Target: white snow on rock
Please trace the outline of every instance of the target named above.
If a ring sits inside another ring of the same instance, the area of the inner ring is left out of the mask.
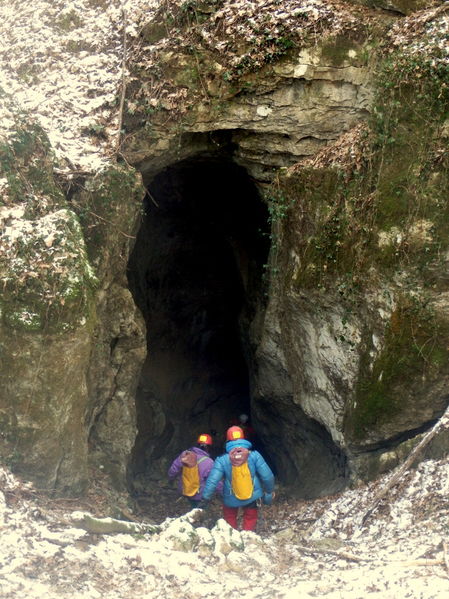
[[[34,115],[48,136],[56,155],[72,168],[96,171],[107,163],[112,150],[110,142],[118,137],[118,99],[122,77],[123,33],[126,20],[126,33],[129,39],[138,34],[136,23],[143,12],[150,13],[158,0],[34,0],[28,3],[21,0],[11,0],[0,4],[0,137],[5,135],[15,123],[1,103],[2,91],[13,96],[18,107]],[[91,134],[104,132],[104,139]]]
[[[30,485],[21,483],[6,469],[0,469],[0,598],[93,599],[106,596],[110,599],[159,599],[167,597],[175,599],[215,599],[222,596],[231,599],[305,599],[316,597],[327,599],[443,599],[449,596],[449,572],[447,549],[449,502],[448,494],[449,459],[438,461],[427,461],[405,475],[363,526],[359,524],[375,493],[391,476],[332,497],[305,502],[293,502],[290,498],[274,508],[265,508],[264,517],[276,532],[262,537],[255,533],[234,531],[221,519],[210,530],[197,523],[198,509],[184,516],[165,520],[158,534],[90,534],[72,526],[79,513],[64,512],[58,503],[38,496]],[[305,529],[301,522],[309,522]]]
[[[14,127],[14,118],[2,104],[2,92],[14,97],[17,106],[33,115],[48,135],[55,153],[69,169],[97,171],[109,161],[115,150],[119,132],[119,104],[123,74],[127,82],[127,69],[123,70],[125,31],[128,48],[162,0],[32,0],[9,0],[0,3],[0,138]],[[335,35],[341,26],[357,19],[345,5],[321,0],[290,0],[286,11],[284,4],[267,0],[248,2],[235,0],[223,4],[210,21],[199,29],[200,35],[218,51],[225,50],[232,56],[235,51],[235,35],[249,40],[266,22],[274,19],[277,24],[272,34],[280,35],[282,27],[296,23],[299,17],[311,22],[327,18]],[[410,43],[398,24],[391,37],[391,47],[402,47],[407,41],[410,53],[420,53],[439,48],[444,62],[448,60],[447,34],[449,21],[443,13],[438,22],[425,24],[425,33]],[[226,41],[214,40],[212,33],[220,19],[232,33]],[[181,10],[190,8],[193,3],[173,0]],[[343,20],[337,17],[338,9],[346,15]],[[170,36],[163,42],[170,47]],[[415,21],[409,19],[411,31]],[[238,62],[241,58],[237,53],[235,57]]]

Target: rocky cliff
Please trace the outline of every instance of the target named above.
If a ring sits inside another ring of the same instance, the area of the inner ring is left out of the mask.
[[[168,460],[203,429],[215,430],[219,450],[224,428],[241,411],[250,412],[258,442],[281,480],[306,497],[331,493],[356,480],[369,478],[392,466],[448,405],[448,256],[447,205],[448,9],[443,2],[326,2],[319,0],[248,2],[130,3],[126,14],[112,3],[105,14],[101,2],[88,3],[92,16],[107,15],[113,27],[104,43],[114,57],[117,103],[105,97],[79,131],[97,160],[86,164],[78,157],[68,162],[64,139],[56,154],[46,122],[21,110],[5,90],[0,99],[10,124],[2,137],[1,374],[2,457],[22,472],[59,492],[76,492],[86,485],[88,464],[106,469],[117,487],[127,484],[139,492],[150,478],[162,477]],[[64,48],[86,29],[74,7],[57,31]],[[93,46],[71,46],[76,66],[89,55],[102,56]],[[42,80],[27,77],[31,90]],[[441,437],[433,451],[445,449]]]

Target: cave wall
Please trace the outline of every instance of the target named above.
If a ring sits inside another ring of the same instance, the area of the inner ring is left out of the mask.
[[[273,258],[272,269],[283,275],[274,276],[271,298],[273,313],[289,314],[289,327],[279,324],[276,336],[282,349],[287,370],[292,374],[293,399],[306,413],[323,424],[348,457],[352,479],[365,478],[392,467],[410,447],[409,439],[418,436],[442,415],[448,404],[447,336],[448,332],[446,203],[447,161],[443,148],[447,142],[447,127],[444,120],[447,103],[428,87],[421,103],[413,103],[413,117],[396,101],[396,112],[391,121],[381,123],[391,137],[387,149],[381,145],[382,160],[377,154],[379,130],[360,129],[339,142],[337,157],[332,151],[281,176],[277,182],[275,203],[289,206],[278,220],[278,245],[282,248]],[[390,110],[399,90],[392,85],[391,91],[378,97],[377,111]],[[273,350],[273,333],[268,330],[267,353]],[[354,156],[363,161],[356,170],[353,165]],[[429,114],[433,114],[432,133],[429,129]]]
[[[348,470],[344,448],[343,423],[346,395],[351,386],[351,376],[357,371],[357,359],[344,348],[338,348],[339,362],[335,363],[337,352],[320,361],[323,354],[316,339],[321,318],[315,312],[312,298],[309,316],[301,303],[281,304],[274,286],[268,282],[275,279],[274,256],[285,249],[278,240],[276,216],[270,202],[271,187],[276,173],[317,152],[356,124],[367,120],[372,99],[372,89],[362,41],[340,40],[301,51],[258,73],[258,79],[250,89],[227,98],[216,111],[201,102],[191,108],[179,134],[178,127],[158,127],[163,115],[157,110],[151,118],[151,137],[146,134],[147,128],[133,130],[126,139],[127,159],[141,169],[145,181],[150,181],[167,166],[222,152],[234,164],[240,166],[257,187],[260,202],[268,211],[266,238],[272,249],[270,261],[264,260],[264,297],[257,297],[246,291],[246,297],[252,304],[251,313],[238,316],[245,324],[242,339],[249,382],[249,409],[258,433],[260,446],[269,458],[280,479],[294,486],[301,495],[309,497],[337,491],[347,484]],[[138,405],[146,405],[139,419],[143,431],[137,441],[135,470],[142,475],[151,463],[152,475],[161,476],[169,458],[188,441],[185,424],[190,424],[189,409],[193,400],[177,400],[177,414],[171,413],[154,387],[168,378],[155,357],[154,339],[159,337],[159,330],[151,330],[151,315],[147,320],[149,354],[145,368],[147,381],[139,391]],[[232,414],[211,404],[208,411],[223,429]],[[177,54],[166,60],[167,72],[179,63],[177,72],[186,72],[187,66]],[[341,309],[337,306],[333,317],[330,313],[327,335],[332,342]],[[298,393],[298,378],[304,382],[310,391]],[[164,365],[167,370],[173,356],[167,355]],[[149,201],[151,214],[159,210]],[[202,382],[192,393],[201,392]],[[135,120],[131,118],[128,126],[133,128]],[[160,449],[160,442],[167,450],[164,454]],[[174,193],[183,194],[177,186]],[[206,418],[201,423],[211,426]],[[303,363],[311,364],[307,371]]]
[[[19,112],[13,99],[3,97],[14,127],[8,135],[2,135],[1,141],[0,268],[2,283],[0,334],[1,353],[0,368],[0,412],[1,432],[0,455],[2,461],[35,481],[39,489],[81,492],[87,481],[87,434],[83,420],[88,394],[85,374],[89,363],[92,327],[95,321],[95,288],[98,281],[88,259],[82,228],[77,217],[58,184],[54,170],[55,164],[47,137],[31,118]]]
[[[127,166],[116,165],[80,187],[71,199],[71,204],[78,215],[84,234],[87,254],[98,279],[95,297],[96,309],[96,320],[92,329],[89,362],[85,372],[87,391],[87,403],[84,409],[84,428],[88,443],[89,464],[109,476],[114,487],[121,490],[126,489],[126,472],[130,454],[134,445],[137,429],[136,420],[135,395],[139,375],[146,352],[144,320],[132,297],[126,276],[127,262],[134,243],[140,220],[144,190],[140,175]]]
[[[83,493],[88,483],[90,465],[102,466],[112,477],[115,484],[124,488],[126,466],[136,434],[134,391],[146,348],[143,321],[127,287],[126,266],[144,191],[139,175],[131,168],[112,165],[90,180],[61,178],[47,137],[31,116],[19,110],[13,100],[4,95],[3,102],[9,108],[11,131],[1,137],[0,269],[2,280],[2,296],[0,302],[1,376],[0,407],[1,436],[0,459],[20,474],[34,481],[39,489],[64,495]]]

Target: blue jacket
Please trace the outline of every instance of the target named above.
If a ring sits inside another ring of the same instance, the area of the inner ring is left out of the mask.
[[[232,478],[232,465],[228,454],[234,447],[244,447],[251,450],[252,445],[249,441],[240,439],[239,440],[229,441],[225,444],[227,453],[217,458],[206,482],[202,496],[205,501],[209,500],[212,496],[220,481],[224,478],[223,493],[223,501],[226,506],[231,507],[245,506],[260,498],[265,494],[271,494],[274,488],[274,475],[262,456],[258,451],[251,451],[248,458],[248,465],[253,481],[253,494],[248,500],[239,500],[233,493],[231,484]]]

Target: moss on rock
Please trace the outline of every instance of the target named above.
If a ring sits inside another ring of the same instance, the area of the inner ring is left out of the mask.
[[[1,303],[1,318],[4,325],[12,330],[62,332],[84,324],[92,317],[92,301],[95,278],[87,258],[82,231],[75,213],[68,209],[65,197],[56,180],[54,159],[47,136],[29,115],[19,111],[7,94],[1,96],[3,112],[9,115],[8,128],[4,129],[0,143],[0,221],[2,225],[2,234],[0,240],[0,275],[3,287]]]
[[[324,61],[329,63],[334,66],[341,66],[346,63],[353,64],[358,64],[361,62],[362,48],[360,47],[346,35],[339,35],[334,38],[326,42],[321,48],[321,56]]]
[[[3,284],[2,309],[2,322],[8,327],[15,330],[40,331],[59,333],[84,325],[93,318],[93,300],[96,278],[87,258],[82,231],[75,213],[65,208],[33,220],[24,219],[25,207],[13,210],[4,209],[2,215],[8,222],[1,239],[0,273]]]
[[[333,302],[340,296],[339,303],[351,317],[361,322],[362,340],[357,347],[359,370],[346,401],[344,433],[346,441],[360,446],[381,441],[433,418],[444,408],[445,388],[449,375],[449,327],[446,304],[439,310],[434,300],[448,290],[447,253],[449,246],[449,210],[447,195],[449,165],[444,134],[449,104],[449,68],[444,60],[438,60],[438,54],[420,54],[406,50],[386,54],[379,64],[373,116],[367,127],[346,135],[332,148],[326,148],[318,157],[281,172],[267,195],[289,208],[272,229],[271,275],[278,280],[273,292],[288,295],[321,289],[323,301]],[[393,298],[393,313],[377,309],[370,298],[383,290]]]
[[[368,332],[366,346],[360,362],[360,371],[353,404],[347,419],[347,433],[351,439],[356,440],[368,436],[375,436],[379,427],[399,416],[404,411],[414,412],[416,402],[420,403],[434,382],[449,374],[449,322],[440,315],[421,297],[414,295],[400,296],[387,326],[381,349],[378,353],[370,342],[371,336]],[[377,354],[373,362],[371,355]]]
[[[372,120],[363,134],[348,139],[347,155],[325,160],[310,166],[306,163],[280,175],[268,195],[283,197],[286,204],[298,206],[284,219],[283,228],[286,238],[298,248],[299,262],[292,276],[299,287],[335,285],[335,278],[352,271],[362,273],[365,278],[372,267],[391,276],[393,272],[405,268],[412,262],[414,268],[422,272],[430,266],[438,273],[437,262],[449,246],[449,208],[446,200],[449,164],[442,133],[449,109],[449,66],[429,57],[399,52],[386,57],[378,67],[377,90]],[[279,268],[286,268],[287,262],[279,253]]]
[[[25,204],[27,208],[25,218],[32,218],[36,214],[43,214],[51,207],[63,206],[65,202],[64,196],[56,181],[54,174],[54,162],[47,136],[39,125],[27,115],[17,110],[8,96],[0,96],[0,101],[8,106],[2,106],[5,112],[9,106],[10,112],[9,133],[0,137],[0,207],[18,203]]]
[[[102,262],[113,253],[117,253],[117,259],[121,255],[123,259],[127,260],[128,252],[123,250],[123,244],[127,247],[133,240],[132,234],[136,223],[136,216],[141,209],[144,190],[140,177],[133,168],[122,165],[111,165],[108,169],[102,172],[100,176],[87,181],[82,191],[75,195],[72,202],[73,207],[79,217],[85,240],[89,259],[98,271]]]

